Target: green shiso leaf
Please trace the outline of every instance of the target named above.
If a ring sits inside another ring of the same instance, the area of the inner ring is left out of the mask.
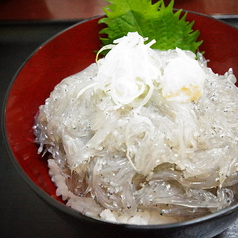
[[[202,42],[202,41],[196,42],[200,33],[198,30],[194,31],[192,29],[194,22],[190,22],[186,21],[186,13],[182,15],[182,10],[174,12],[173,8],[174,4],[173,0],[166,7],[163,0],[160,0],[154,4],[152,4],[151,0],[105,0],[111,4],[103,8],[106,15],[107,16],[99,20],[99,22],[108,25],[100,31],[100,34],[106,35],[106,37],[100,37],[103,45],[111,44],[114,40],[125,36],[129,32],[137,32],[144,37],[148,37],[148,42],[154,39],[157,41],[151,48],[163,50],[174,49],[177,47],[185,50],[189,50],[195,53]]]

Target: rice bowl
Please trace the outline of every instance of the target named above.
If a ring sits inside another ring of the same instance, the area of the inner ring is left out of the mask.
[[[37,95],[41,95],[39,101],[32,106],[30,104],[28,111],[30,111],[29,117],[28,121],[30,122],[29,125],[33,126],[33,119],[29,119],[34,117],[34,116],[37,111],[37,107],[38,109],[39,105],[43,104],[45,99],[48,97],[50,91],[52,91],[53,87],[64,77],[66,77],[79,71],[89,65],[89,61],[94,62],[93,61],[95,57],[94,54],[88,61],[84,63],[83,62],[84,66],[80,65],[81,69],[78,67],[70,72],[62,73],[62,72],[56,77],[55,75],[55,80],[56,81],[48,83],[50,84],[50,88],[45,93],[41,94],[41,92],[37,92]],[[10,139],[10,143],[14,143],[15,144],[14,138],[16,138],[17,130],[15,134],[11,132],[12,125],[14,127],[13,123],[15,123],[11,119],[13,115],[17,115],[15,111],[12,115],[11,111],[14,105],[15,101],[12,100],[8,102],[7,110],[9,114],[7,116],[7,126],[8,136]],[[44,190],[48,193],[52,194],[53,197],[55,197],[55,192],[48,192],[50,191],[54,191],[54,185],[50,185],[50,182],[47,182],[47,187],[49,183],[49,185],[50,189],[44,189],[45,185],[41,183],[39,179],[38,178],[34,178],[34,174],[29,174],[30,178],[33,178],[33,182],[34,181],[41,187],[40,191]],[[36,158],[37,156],[37,148],[35,144],[34,147],[33,151],[28,154],[28,156]],[[27,131],[27,138],[29,138],[33,141],[34,138],[31,136],[29,136],[29,130],[32,134],[32,131],[28,125],[28,128],[23,129]],[[24,71],[28,68],[23,68],[19,73],[19,75],[24,73]],[[47,171],[46,166],[45,168],[45,163],[41,161],[44,165],[42,171]],[[32,64],[34,56],[33,58],[29,60],[27,64]],[[44,172],[43,172],[44,174],[44,181],[48,181],[51,179],[47,179]],[[40,53],[41,52],[37,52],[35,56],[35,57],[39,57]],[[14,95],[14,88],[13,89],[13,90],[10,95]],[[23,163],[23,159],[19,159],[20,163]],[[17,87],[17,80],[14,87]],[[23,168],[25,171],[24,166],[29,166],[27,165],[23,165]],[[223,63],[222,67],[226,67]],[[231,63],[228,67],[232,67]],[[48,199],[52,202],[52,198]],[[18,117],[20,119],[22,120],[22,117]],[[20,152],[13,152],[17,154]],[[96,25],[96,21],[93,23]],[[232,34],[236,35],[236,32]],[[219,70],[223,71],[223,68]],[[234,72],[236,72],[236,69],[234,69]],[[208,58],[212,60],[209,56]],[[215,69],[216,71],[219,67]],[[97,28],[97,26],[93,27]],[[213,64],[216,64],[217,60],[216,62]],[[18,79],[21,77],[20,75]],[[20,150],[17,151],[21,151],[21,148]],[[29,163],[30,161],[26,162]],[[61,199],[56,198],[59,200]],[[74,44],[77,45],[77,43]],[[208,50],[205,51],[208,52]],[[29,171],[29,169],[26,170]],[[227,72],[227,67],[226,69]],[[220,72],[223,73],[225,72]],[[25,155],[26,157],[26,152]],[[209,216],[212,217],[214,216]]]

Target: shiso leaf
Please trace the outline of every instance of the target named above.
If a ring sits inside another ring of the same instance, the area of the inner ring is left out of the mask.
[[[183,50],[189,50],[196,53],[199,46],[201,45],[202,41],[196,42],[200,34],[198,30],[194,31],[192,28],[195,23],[186,21],[187,12],[182,15],[182,9],[175,12],[173,8],[174,4],[174,0],[172,0],[166,7],[163,0],[160,0],[152,5],[151,0],[105,0],[111,4],[103,8],[106,16],[100,19],[99,22],[108,25],[99,32],[105,36],[100,38],[103,44],[104,45],[111,44],[114,40],[125,36],[129,32],[137,32],[142,36],[148,38],[148,42],[154,39],[157,41],[151,48],[162,50],[174,49],[177,47]]]

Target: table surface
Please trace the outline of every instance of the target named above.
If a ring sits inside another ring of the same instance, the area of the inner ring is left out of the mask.
[[[108,5],[108,2],[101,0],[57,0],[0,0],[0,21],[19,20],[58,20],[79,19],[90,18],[90,17],[103,14],[102,7]],[[174,6],[175,8],[199,12],[204,14],[220,16],[229,14],[230,15],[238,15],[238,0],[174,0]],[[166,6],[171,0],[164,0]],[[158,1],[157,0],[153,0],[152,2]]]
[[[2,133],[0,135],[0,195],[0,237],[7,238],[20,237],[29,238],[46,237],[52,238],[56,237],[60,238],[66,236],[71,238],[78,237],[97,237],[92,235],[85,235],[86,228],[81,226],[77,222],[65,219],[62,215],[56,211],[47,204],[37,195],[31,189],[20,176],[13,165],[5,148]],[[18,69],[34,50],[38,48],[41,44],[56,34],[79,21],[72,18],[63,19],[54,17],[49,20],[37,18],[37,21],[31,17],[30,21],[25,19],[8,19],[6,15],[4,20],[0,21],[0,79],[1,83],[0,92],[0,106],[2,111],[4,100],[4,96],[14,75]],[[222,234],[216,237],[223,238],[229,237],[232,238],[238,237],[238,219],[237,222]],[[226,19],[226,21],[238,27],[238,19],[235,17]],[[94,15],[100,14],[99,10],[90,13],[87,17]],[[15,1],[1,1],[0,6],[9,3]],[[86,15],[81,17],[86,18]]]

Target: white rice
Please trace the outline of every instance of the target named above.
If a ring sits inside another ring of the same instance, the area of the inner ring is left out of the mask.
[[[48,160],[49,173],[57,188],[56,194],[66,201],[66,205],[88,216],[112,222],[140,224],[157,224],[173,222],[190,219],[214,212],[230,205],[235,201],[236,186],[238,181],[237,171],[238,163],[238,91],[235,85],[236,79],[230,69],[224,76],[213,73],[204,60],[199,60],[199,64],[205,74],[205,79],[202,96],[197,100],[185,102],[169,101],[162,94],[161,88],[156,85],[148,102],[141,98],[142,105],[132,102],[123,105],[115,104],[111,95],[100,88],[97,83],[98,64],[94,63],[82,72],[67,78],[57,85],[51,95],[41,107],[34,127],[37,141],[40,145],[39,153],[45,150],[51,153],[52,158]],[[176,49],[165,52],[155,51],[164,61],[173,58],[177,55]]]

